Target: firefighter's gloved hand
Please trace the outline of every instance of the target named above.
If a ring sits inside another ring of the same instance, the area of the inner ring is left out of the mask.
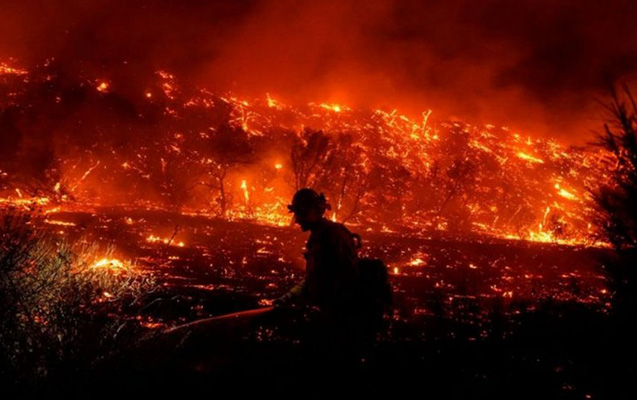
[[[289,291],[280,297],[273,301],[273,305],[275,308],[288,307],[293,307],[299,301],[300,301],[303,296],[305,288],[305,282],[302,283],[295,286]]]
[[[273,301],[273,306],[276,308],[290,307],[293,303],[293,294],[292,296],[289,292],[281,296]]]

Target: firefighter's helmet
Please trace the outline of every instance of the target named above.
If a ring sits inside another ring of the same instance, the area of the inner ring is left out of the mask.
[[[293,196],[292,203],[287,206],[289,211],[298,214],[305,214],[315,208],[319,211],[321,215],[327,210],[331,208],[327,202],[323,193],[318,193],[312,189],[308,188],[304,188],[297,191]]]

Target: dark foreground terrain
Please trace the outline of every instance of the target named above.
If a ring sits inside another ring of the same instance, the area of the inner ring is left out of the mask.
[[[166,329],[203,318],[266,306],[301,279],[303,273],[301,253],[305,238],[296,228],[276,227],[146,211],[114,209],[90,213],[60,213],[48,216],[51,228],[68,237],[113,242],[118,258],[131,260],[138,269],[155,274],[161,286],[128,316],[144,326],[144,334],[83,370],[51,376],[43,386],[19,389],[24,393],[86,398],[136,395],[145,397],[228,396],[242,398],[248,394],[265,398],[314,398],[347,394],[371,397],[488,398],[633,398],[630,385],[636,371],[632,343],[608,309],[609,298],[599,263],[603,250],[494,239],[370,233],[352,226],[364,239],[364,254],[383,258],[389,266],[395,303],[374,343],[355,358],[331,355],[304,314],[263,324],[242,320],[215,323],[171,335],[164,333]]]

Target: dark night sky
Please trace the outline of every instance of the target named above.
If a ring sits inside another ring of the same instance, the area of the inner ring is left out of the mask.
[[[469,122],[498,124],[579,143],[588,139],[590,130],[600,128],[602,116],[595,101],[607,99],[606,81],[611,80],[631,81],[637,68],[637,1],[542,0],[330,1],[167,1],[12,1],[0,0],[0,58],[13,57],[26,66],[53,57],[71,71],[106,71],[133,78],[139,73],[163,69],[174,72],[180,79],[220,89],[231,89],[240,94],[263,95],[266,91],[286,102],[333,101],[355,106],[391,107],[412,115],[431,107],[438,118],[458,117]]]

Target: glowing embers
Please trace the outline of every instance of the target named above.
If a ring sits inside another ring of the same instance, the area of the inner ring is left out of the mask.
[[[182,241],[178,241],[174,239],[174,237],[167,238],[158,236],[151,234],[146,238],[146,242],[151,243],[159,243],[172,246],[179,247],[185,247],[185,243]]]
[[[421,255],[417,257],[416,257],[409,262],[408,265],[411,266],[416,267],[425,266],[427,262],[427,256],[425,255]]]
[[[557,191],[558,189],[558,194],[563,197],[570,200],[578,200],[578,197],[574,194],[567,190],[561,187],[559,183],[556,183],[554,186]]]
[[[329,104],[323,103],[319,106],[325,109],[333,111],[338,113],[342,111],[343,107],[341,105],[335,104]]]
[[[561,196],[570,200],[577,200],[577,197],[573,194],[564,189],[560,189],[558,193]]]
[[[250,199],[249,191],[248,190],[247,182],[244,178],[241,183],[241,188],[243,192],[246,205],[249,203]]]
[[[98,81],[96,85],[96,89],[100,92],[103,93],[107,93],[109,90],[110,84],[106,81]]]
[[[126,274],[133,273],[138,274],[130,260],[124,261],[113,256],[111,251],[107,251],[105,256],[101,258],[97,258],[92,263],[88,263],[88,267],[85,271],[91,272],[102,273],[104,272],[116,274]],[[108,298],[108,292],[104,295]],[[83,264],[85,268],[87,264]]]
[[[16,188],[14,193],[18,195],[16,198],[14,194],[10,194],[5,197],[0,197],[0,207],[15,207],[25,209],[41,208],[45,206],[51,206],[52,200],[47,196],[29,196],[25,194],[18,188]]]
[[[317,107],[336,113],[340,113],[345,111],[349,111],[352,109],[348,107],[341,104],[331,103],[312,103],[307,104],[311,107]]]
[[[45,219],[44,221],[46,224],[62,226],[67,226],[71,227],[76,226],[76,224],[72,222],[56,220]]]
[[[160,78],[161,84],[161,88],[165,96],[169,99],[174,100],[176,97],[177,87],[175,81],[175,76],[169,72],[163,71],[157,71],[156,73]],[[146,95],[147,98],[151,98],[152,94],[148,96],[149,92],[147,92]]]
[[[92,269],[105,269],[117,272],[127,270],[130,268],[125,263],[118,259],[112,258],[102,258],[92,264],[89,268]]]
[[[269,94],[245,100],[232,94],[217,94],[204,88],[191,91],[181,90],[176,76],[166,71],[157,71],[154,80],[137,92],[148,112],[161,112],[170,106],[164,125],[148,140],[130,141],[139,144],[114,148],[110,140],[91,141],[95,146],[70,150],[56,161],[59,165],[35,201],[40,206],[47,202],[63,211],[96,206],[119,206],[168,211],[188,215],[221,216],[228,220],[244,219],[265,224],[290,225],[290,217],[285,207],[297,182],[321,187],[334,207],[327,217],[362,226],[368,231],[428,236],[431,231],[561,243],[567,241],[588,244],[591,232],[587,188],[603,181],[599,154],[584,150],[566,148],[553,141],[516,134],[493,125],[472,125],[458,121],[432,121],[430,109],[414,120],[393,109],[352,109],[343,104],[320,101],[287,106]],[[226,154],[229,145],[216,152],[214,134],[223,123],[232,126],[234,135],[254,151],[255,161],[239,150],[236,157]],[[86,82],[93,91],[116,94],[121,86],[113,77],[97,76]],[[1,183],[7,188],[28,187],[5,173],[0,171]],[[32,192],[22,198],[1,201],[31,207]],[[302,163],[290,161],[290,146],[298,146],[301,160],[317,161]],[[301,134],[306,129],[323,133],[316,142]],[[148,242],[167,244],[168,237],[154,235]],[[551,206],[553,220],[544,221],[543,214]],[[213,115],[223,115],[222,120],[208,123]],[[117,131],[127,132],[127,125],[114,126]],[[98,101],[107,101],[111,96],[97,95]],[[0,72],[13,73],[0,63]],[[150,232],[145,229],[140,237],[143,241]],[[109,137],[110,127],[99,134]],[[180,241],[171,240],[171,246],[178,246]]]
[[[233,210],[228,213],[227,217],[231,220],[237,220],[246,219],[264,225],[285,226],[289,226],[291,222],[291,217],[285,208],[283,198],[277,203],[266,203],[258,205],[251,205],[248,207],[243,206],[244,210]]]
[[[3,62],[0,62],[0,75],[25,75],[29,72],[28,71],[14,67],[11,66]]]
[[[279,109],[280,110],[284,108],[284,106],[280,103],[274,99],[273,99],[269,93],[266,93],[266,98],[267,104],[269,108]]]
[[[262,306],[272,306],[274,300],[270,299],[260,299],[258,302],[259,305]]]
[[[526,153],[522,152],[518,152],[517,155],[518,157],[531,163],[535,163],[544,164],[544,161],[541,159]]]

